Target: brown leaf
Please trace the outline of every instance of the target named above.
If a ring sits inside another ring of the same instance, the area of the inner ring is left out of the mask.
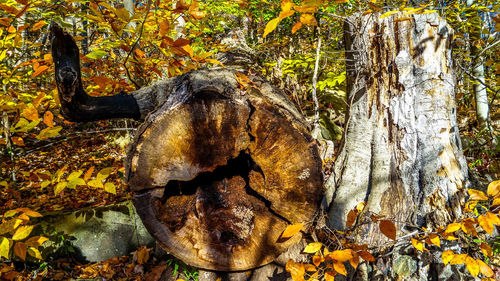
[[[380,230],[384,235],[393,240],[396,240],[396,228],[393,222],[389,220],[382,220],[379,222],[379,226]]]
[[[347,216],[347,219],[346,224],[348,228],[351,228],[353,225],[355,221],[357,216],[354,210],[350,210]]]
[[[17,145],[18,146],[23,146],[25,145],[23,139],[20,137],[12,137],[11,139],[13,144]]]
[[[149,259],[149,251],[146,246],[141,246],[137,251],[137,262],[140,264],[145,264]]]
[[[25,260],[27,252],[27,246],[25,243],[21,242],[17,242],[14,246],[14,252],[17,256],[23,260]]]
[[[375,259],[369,252],[365,251],[359,251],[358,253],[361,258],[363,258],[365,261],[370,262],[374,262],[375,260]]]
[[[53,116],[52,112],[48,111],[44,113],[43,120],[44,124],[45,124],[50,127],[53,127],[54,125]]]
[[[483,254],[486,255],[486,256],[491,258],[493,256],[493,252],[491,248],[488,244],[485,243],[481,243],[480,247]]]
[[[32,30],[33,32],[37,31],[41,28],[46,25],[46,22],[43,20],[42,20],[38,22],[33,25]]]
[[[162,37],[168,34],[168,32],[170,29],[170,22],[167,20],[165,20],[161,22],[159,26],[159,33]]]
[[[175,40],[173,44],[174,47],[181,47],[189,44],[190,42],[189,40],[182,38],[178,38],[180,39]]]

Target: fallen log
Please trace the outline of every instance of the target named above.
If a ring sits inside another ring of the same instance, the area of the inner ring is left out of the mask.
[[[229,68],[201,69],[158,83],[131,93],[101,98],[89,97],[82,88],[78,50],[75,41],[54,24],[51,29],[56,81],[61,98],[62,112],[66,118],[76,121],[90,121],[102,119],[128,117],[144,120],[130,146],[126,164],[127,177],[131,190],[135,192],[133,202],[145,226],[163,248],[188,264],[211,270],[231,271],[251,269],[271,262],[281,253],[301,239],[299,234],[282,242],[279,237],[288,224],[311,223],[319,207],[323,194],[322,165],[316,142],[309,134],[309,125],[284,94],[263,80],[250,75],[250,87],[239,85],[237,79],[238,70]]]

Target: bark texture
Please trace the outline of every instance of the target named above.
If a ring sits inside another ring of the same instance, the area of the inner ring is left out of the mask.
[[[451,54],[452,29],[436,14],[405,15],[399,13],[381,20],[377,14],[352,16],[345,26],[345,38],[348,61],[347,68],[348,102],[350,106],[345,131],[344,142],[336,161],[335,176],[329,179],[330,224],[337,228],[345,228],[347,213],[360,202],[366,201],[366,206],[355,227],[358,241],[372,245],[381,245],[388,240],[379,232],[379,225],[369,220],[369,214],[376,213],[396,222],[398,236],[409,232],[412,226],[424,226],[434,230],[437,225],[443,225],[461,214],[460,204],[464,198],[467,182],[467,166],[462,153],[457,124],[454,94],[455,83]]]
[[[231,271],[249,269],[272,262],[277,256],[299,240],[300,236],[284,241],[278,241],[281,233],[289,223],[306,223],[311,221],[319,207],[323,193],[321,163],[316,143],[309,134],[309,126],[285,96],[265,82],[253,77],[253,86],[241,90],[238,86],[234,70],[226,69],[211,69],[195,71],[132,93],[138,103],[141,113],[151,112],[138,130],[127,159],[127,168],[130,187],[137,192],[134,202],[145,225],[165,249],[189,264],[206,269]]]

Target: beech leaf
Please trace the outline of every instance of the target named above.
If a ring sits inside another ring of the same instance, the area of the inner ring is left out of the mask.
[[[475,277],[478,275],[480,270],[479,267],[478,262],[477,264],[476,260],[469,256],[467,256],[465,260],[465,263],[466,267],[471,274]]]
[[[414,247],[418,250],[422,252],[423,252],[424,248],[424,243],[421,241],[417,239],[413,238],[411,238],[411,242]]]
[[[14,246],[14,252],[17,256],[23,260],[27,259],[26,258],[27,249],[27,245],[25,243],[21,242],[17,242]]]
[[[484,192],[477,190],[472,189],[468,189],[468,192],[470,196],[469,200],[488,200],[488,198],[484,193]]]
[[[387,237],[393,240],[396,240],[396,228],[393,222],[389,220],[381,220],[379,223],[380,231]]]
[[[487,190],[487,195],[491,197],[495,197],[495,196],[500,194],[500,180],[496,180],[498,181],[494,181],[489,184]]]
[[[308,244],[303,251],[305,253],[315,253],[321,249],[322,245],[322,243],[318,242],[313,242],[309,244]]]
[[[291,237],[293,236],[301,230],[302,230],[303,226],[303,224],[301,223],[296,223],[298,224],[288,225],[286,228],[283,232],[280,238],[282,239],[286,239]]]
[[[489,278],[493,277],[494,273],[490,266],[485,263],[481,260],[480,259],[476,259],[476,261],[479,267],[480,272],[484,275]]]
[[[445,266],[452,260],[455,255],[455,253],[454,252],[450,250],[447,250],[443,252],[441,257],[442,257],[443,262]]]
[[[12,237],[13,240],[20,240],[24,239],[29,236],[29,235],[35,226],[20,226],[16,231]]]
[[[267,23],[267,24],[264,30],[263,38],[264,38],[278,26],[278,24],[280,21],[279,17],[274,19],[273,19]]]

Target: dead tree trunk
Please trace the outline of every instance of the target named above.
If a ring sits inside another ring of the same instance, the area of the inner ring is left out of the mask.
[[[461,203],[464,198],[467,184],[467,166],[462,153],[457,124],[454,94],[455,82],[451,54],[452,29],[436,13],[405,16],[399,13],[381,20],[377,14],[355,15],[345,24],[345,36],[347,60],[348,98],[349,108],[343,146],[336,161],[335,174],[328,182],[331,206],[329,212],[330,224],[337,228],[345,229],[347,213],[359,203],[365,201],[367,205],[355,224],[356,240],[371,245],[383,245],[387,240],[380,232],[377,224],[370,219],[370,214],[382,215],[396,223],[398,237],[423,226],[431,230],[450,222],[461,214]],[[419,264],[419,269],[413,274],[424,274],[429,271],[429,265]]]
[[[251,77],[250,86],[245,88],[238,84],[236,77],[237,71],[224,68],[194,71],[141,89],[132,93],[104,98],[91,98],[83,91],[76,42],[55,25],[52,30],[52,50],[55,63],[56,79],[64,116],[75,121],[87,121],[118,117],[131,117],[145,120],[139,128],[129,151],[126,166],[130,188],[135,192],[134,204],[146,227],[164,249],[191,265],[206,269],[227,271],[246,270],[272,262],[280,254],[301,239],[299,234],[285,241],[279,239],[282,232],[289,224],[312,222],[323,196],[322,165],[315,140],[310,136],[308,124],[283,93],[257,77]]]

